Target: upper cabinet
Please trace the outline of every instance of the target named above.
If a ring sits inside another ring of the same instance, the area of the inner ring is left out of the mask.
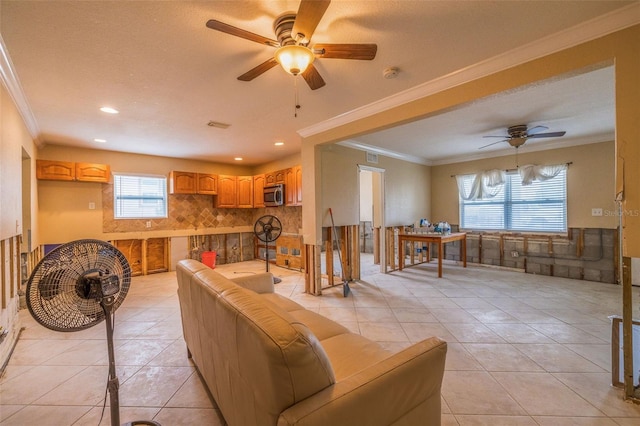
[[[285,177],[285,204],[288,206],[298,206],[302,205],[302,177],[301,166],[296,166],[286,170]]]
[[[110,167],[104,164],[90,163],[79,163],[60,161],[36,160],[36,174],[38,179],[47,180],[79,181],[88,182],[108,183],[110,179]]]
[[[75,163],[75,173],[77,181],[94,182],[107,183],[110,179],[110,169],[109,165],[92,163]]]
[[[217,195],[218,191],[218,175],[211,174],[197,173],[197,193],[200,194]]]
[[[236,207],[237,202],[236,198],[237,188],[237,176],[219,175],[218,180],[218,193],[216,207],[221,208],[232,208]]]
[[[170,194],[193,194],[216,195],[218,192],[218,175],[213,174],[177,171],[170,172],[169,187]]]
[[[169,190],[170,194],[195,194],[197,186],[197,174],[193,172],[170,171]]]
[[[270,186],[278,184],[285,184],[286,182],[286,170],[278,170],[280,171],[270,172],[265,174],[265,186]]]
[[[253,202],[253,207],[265,207],[264,200],[264,192],[265,182],[266,178],[264,173],[253,177],[253,193],[254,197]]]
[[[40,160],[36,160],[36,173],[38,179],[49,180],[60,180],[71,181],[75,180],[75,163],[71,162],[56,161]]]
[[[253,176],[237,176],[237,208],[253,208],[254,195],[253,186],[254,180]]]

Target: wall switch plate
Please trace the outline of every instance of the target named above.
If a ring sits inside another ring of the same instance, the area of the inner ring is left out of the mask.
[[[146,228],[151,228],[151,221],[147,221],[146,224]]]
[[[601,208],[592,208],[592,216],[603,216],[603,209]]]
[[[89,202],[89,206],[88,207],[90,210],[94,210],[96,207],[95,202]]]
[[[519,257],[519,252],[517,251],[512,251],[511,254],[511,256],[515,258]]]

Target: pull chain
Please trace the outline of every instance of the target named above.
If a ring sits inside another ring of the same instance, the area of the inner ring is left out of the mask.
[[[294,78],[294,107],[295,105],[294,112],[294,117],[297,118],[297,113],[298,111],[301,107],[299,103],[298,85],[297,84],[298,78],[296,75]]]

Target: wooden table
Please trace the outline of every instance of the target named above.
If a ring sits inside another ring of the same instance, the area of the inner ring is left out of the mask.
[[[438,277],[442,277],[442,260],[444,256],[444,244],[455,241],[461,241],[461,256],[463,261],[463,265],[466,269],[466,233],[460,233],[441,234],[433,233],[417,233],[413,234],[399,233],[398,238],[399,270],[403,270],[404,258],[404,242],[409,241],[415,241],[429,244],[430,243],[436,244],[438,248]],[[426,260],[430,261],[430,252]]]

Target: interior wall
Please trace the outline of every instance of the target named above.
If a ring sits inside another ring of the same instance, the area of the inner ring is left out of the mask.
[[[544,165],[558,164],[572,162],[567,171],[567,223],[569,228],[615,228],[619,225],[616,213],[614,185],[615,181],[615,143],[610,141],[601,143],[551,150],[532,152],[526,152],[526,144],[519,149],[518,160],[519,165],[531,164]],[[453,175],[476,173],[482,171],[494,169],[512,169],[516,167],[515,149],[514,156],[505,156],[432,167],[432,192],[434,201],[432,208],[433,216],[428,219],[432,222],[445,221],[454,224],[459,224],[459,202],[457,184]],[[603,216],[592,216],[592,208],[603,208]]]
[[[0,267],[1,286],[0,325],[8,333],[0,343],[0,365],[4,365],[17,339],[21,325],[18,314],[19,304],[18,290],[21,284],[20,254],[17,249],[24,227],[23,217],[36,217],[37,209],[35,175],[35,143],[5,86],[0,84],[0,245],[2,256]],[[31,173],[23,176],[23,153],[32,160],[27,160]],[[38,240],[37,224],[32,225],[33,240]],[[32,202],[24,207],[29,210],[23,213],[23,195]]]
[[[336,226],[355,225],[359,224],[359,201],[358,164],[366,164],[366,152],[337,145],[327,145],[321,147],[321,182],[323,226],[331,226],[328,208],[332,209]],[[385,226],[393,226],[412,223],[430,213],[431,188],[430,179],[430,170],[428,166],[412,163],[379,155],[377,164],[371,164],[377,168],[384,169],[385,206]],[[305,219],[303,203],[303,218]]]
[[[116,237],[103,231],[103,183],[54,181],[38,180],[39,208],[38,214],[41,232],[41,244],[55,244],[81,238],[111,239]],[[162,175],[168,176],[171,170],[236,175],[253,175],[253,168],[199,161],[114,152],[110,151],[83,149],[59,146],[47,146],[38,151],[38,159],[109,164],[112,172],[119,172]],[[157,236],[145,229],[140,229],[140,235],[132,235],[127,238],[141,238]],[[89,209],[89,203],[95,203],[95,209]],[[213,207],[213,197],[211,203]]]

